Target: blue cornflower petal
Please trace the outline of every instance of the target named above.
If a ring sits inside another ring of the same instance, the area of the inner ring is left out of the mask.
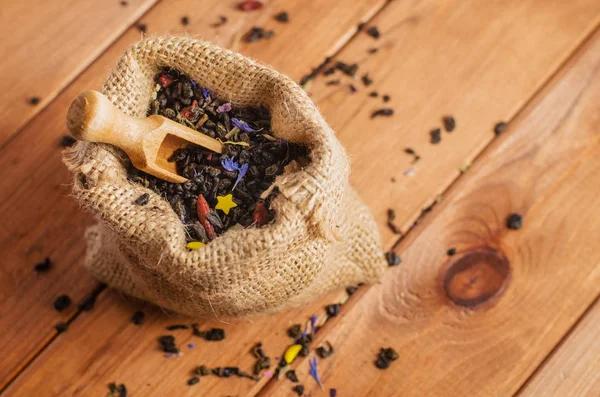
[[[239,168],[239,166],[236,161],[232,158],[227,157],[221,160],[221,164],[226,170],[231,171],[237,171]]]
[[[310,365],[309,373],[315,380],[320,387],[323,388],[323,385],[319,377],[318,372],[317,359],[315,356],[313,359],[309,359],[309,367]]]
[[[236,118],[231,118],[232,123],[238,128],[243,131],[248,132],[256,132],[258,131],[253,129],[244,121],[240,120]]]
[[[204,99],[208,101],[213,96],[212,92],[208,89],[203,87],[202,92]]]
[[[235,183],[232,189],[233,191],[237,185],[245,175],[247,173],[248,169],[248,163],[244,163],[239,169],[238,167],[238,175]]]
[[[232,158],[227,157],[221,160],[221,164],[223,168],[229,171],[238,171],[237,179],[232,189],[233,191],[237,185],[246,174],[250,164],[246,163],[241,166]]]

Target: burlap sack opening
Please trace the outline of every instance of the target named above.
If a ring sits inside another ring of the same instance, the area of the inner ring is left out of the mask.
[[[348,184],[349,163],[345,151],[306,93],[290,79],[250,59],[203,41],[180,37],[157,37],[145,39],[129,48],[107,79],[101,91],[119,108],[132,116],[145,117],[155,84],[153,77],[163,66],[176,68],[233,105],[264,105],[271,111],[273,132],[279,137],[306,144],[311,150],[311,163],[301,170],[279,176],[275,183],[280,192],[272,204],[276,212],[276,221],[266,227],[229,231],[198,251],[185,249],[185,228],[168,203],[150,190],[127,180],[126,166],[128,159],[121,151],[108,145],[80,142],[64,152],[64,162],[74,174],[73,192],[83,206],[95,214],[101,222],[87,231],[86,265],[94,276],[126,293],[180,313],[196,316],[209,313],[225,316],[252,315],[273,312],[305,302],[335,287],[375,281],[386,266],[381,249],[376,226],[368,210]],[[151,194],[150,204],[143,206],[134,205],[134,200],[143,193]]]

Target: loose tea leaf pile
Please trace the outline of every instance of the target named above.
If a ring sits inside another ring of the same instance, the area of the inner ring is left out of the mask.
[[[176,163],[178,173],[190,180],[182,184],[169,183],[130,167],[129,178],[153,190],[158,194],[167,199],[184,224],[188,227],[188,241],[207,243],[230,228],[239,225],[243,227],[261,227],[273,220],[275,215],[269,205],[277,191],[262,195],[272,185],[276,176],[282,174],[285,167],[294,160],[296,165],[305,163],[308,151],[305,146],[275,138],[271,130],[270,114],[266,108],[239,108],[219,99],[209,90],[201,87],[193,80],[173,69],[166,69],[156,75],[156,95],[151,102],[148,115],[159,114],[223,142],[225,149],[222,155],[201,147],[190,147],[178,149],[169,160]],[[148,203],[147,197],[141,196],[134,201],[140,206]]]

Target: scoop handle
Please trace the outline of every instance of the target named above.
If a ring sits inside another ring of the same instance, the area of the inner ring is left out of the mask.
[[[97,91],[89,90],[77,96],[70,106],[67,116],[67,126],[70,132],[76,139],[91,142],[98,142],[111,144],[120,148],[127,152],[130,157],[142,156],[141,149],[143,135],[157,127],[154,119],[145,118],[137,118],[127,115],[115,107],[106,96]]]

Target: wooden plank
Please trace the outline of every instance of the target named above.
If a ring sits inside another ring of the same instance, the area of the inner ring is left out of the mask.
[[[320,376],[327,388],[337,388],[340,395],[401,396],[445,396],[450,389],[453,396],[513,395],[600,293],[600,252],[595,248],[600,225],[598,216],[600,173],[597,103],[600,99],[600,32],[597,32],[514,122],[508,132],[491,145],[466,175],[453,185],[446,197],[400,245],[404,262],[400,267],[391,269],[380,284],[372,287],[336,326],[323,329],[315,344],[330,340],[338,354],[319,362]],[[376,369],[374,362],[381,347],[393,347],[400,355],[388,370]],[[308,363],[306,358],[295,371],[307,387],[306,395],[324,395],[308,374]],[[261,396],[290,396],[290,384],[272,382]],[[508,230],[506,220],[511,212],[525,216],[522,230]],[[450,258],[446,253],[452,246],[459,252]]]
[[[445,134],[443,146],[431,148],[419,134],[421,146],[414,145],[407,131],[399,131],[399,124],[390,120],[368,120],[368,112],[382,103],[373,101],[373,108],[356,112],[361,102],[369,100],[362,89],[360,95],[349,96],[317,82],[313,86],[314,95],[327,117],[332,120],[354,160],[354,180],[379,219],[390,205],[387,198],[375,197],[369,186],[388,186],[396,203],[408,203],[404,206],[396,206],[400,224],[410,224],[428,201],[422,197],[434,197],[448,185],[457,174],[457,165],[474,157],[491,138],[489,130],[497,119],[509,119],[578,44],[596,22],[599,5],[591,1],[566,5],[556,2],[532,2],[507,2],[501,13],[498,2],[489,2],[476,15],[470,14],[469,8],[460,5],[436,8],[437,2],[429,1],[416,4],[401,2],[391,3],[377,23],[385,35],[377,42],[365,35],[345,48],[340,60],[353,60],[352,54],[364,54],[366,48],[375,45],[382,47],[374,61],[364,60],[360,68],[371,71],[379,90],[385,90],[392,95],[392,104],[403,98],[402,103],[413,105],[411,97],[397,81],[412,82],[411,71],[421,84],[408,87],[418,93],[418,104],[410,109],[424,109],[409,115],[396,106],[398,120],[405,120],[412,125],[430,125],[449,109],[449,104],[439,105],[420,92],[428,87],[431,96],[436,96],[439,85],[424,83],[442,81],[449,71],[441,67],[433,68],[429,63],[433,56],[424,57],[421,50],[425,47],[441,55],[458,37],[447,33],[460,29],[461,49],[465,54],[471,45],[483,49],[469,57],[462,56],[451,63],[461,70],[444,88],[460,126],[451,137]],[[429,179],[418,178],[418,185],[411,179],[402,179],[401,171],[410,161],[400,153],[403,146],[378,145],[388,170],[376,173],[359,158],[373,152],[359,150],[358,141],[363,142],[368,150],[372,149],[375,141],[363,133],[374,128],[389,142],[405,142],[419,150],[423,157],[420,167],[424,169],[435,168],[439,173]],[[54,113],[65,109],[69,101],[79,90],[97,85],[110,62],[100,63],[91,67],[78,84],[58,100]],[[319,54],[301,51],[304,45],[313,46],[316,40],[301,35],[302,42],[295,40],[296,61],[316,66],[331,49],[338,48],[337,39],[332,35],[329,42],[321,38],[324,50]],[[52,353],[41,353],[39,368],[36,363],[9,389],[14,392],[37,376],[37,371],[53,367],[55,363]],[[47,187],[64,183],[60,176],[55,176],[62,166],[57,162],[48,162],[41,179],[44,184],[41,191],[52,191]],[[95,350],[93,354],[72,358],[71,375],[84,371],[91,359],[103,355],[102,350]],[[365,62],[375,62],[385,67],[384,59],[400,59],[397,66],[403,73],[376,71],[376,66]],[[40,205],[30,197],[26,189],[14,195],[13,204]],[[108,333],[114,332],[112,323],[122,324],[126,319],[124,310],[120,318],[94,325]],[[25,136],[6,156],[6,169],[10,169],[10,153],[23,146],[37,130],[28,128]],[[479,113],[467,119],[468,109],[473,106],[474,98],[484,98],[490,106],[476,105]],[[101,375],[103,380],[115,378],[120,368],[106,367]],[[40,120],[37,128],[63,122],[50,113],[47,120]],[[19,166],[31,172],[44,156],[40,151],[35,160]],[[491,52],[483,50],[493,39],[502,39],[503,46]],[[469,90],[466,95],[451,94],[458,84],[468,83]],[[486,65],[485,78],[477,79],[470,71],[479,69],[482,62]],[[527,77],[514,81],[514,86],[504,84],[524,69],[528,71]],[[235,343],[244,353],[256,340],[249,337],[247,341]],[[257,326],[264,333],[262,322],[256,325],[243,327],[247,335],[253,335]],[[277,346],[283,347],[288,341],[280,336],[269,336]],[[388,181],[392,175],[389,170],[397,170],[398,183],[392,185]],[[387,246],[391,246],[397,237],[388,233],[384,237]],[[425,40],[432,28],[441,29],[430,42]],[[247,53],[258,44],[273,45],[269,42],[247,45],[241,49]],[[527,25],[531,31],[526,38],[519,27]],[[395,27],[389,26],[387,19],[404,22]],[[415,73],[423,67],[432,74],[428,76]],[[143,19],[152,34],[154,21]],[[439,156],[440,147],[449,148],[447,156]],[[288,326],[282,322],[285,315],[278,317],[281,330]],[[230,42],[219,35],[215,40],[222,44]],[[407,59],[416,61],[409,68],[403,61]],[[480,18],[496,21],[491,24],[481,23]],[[57,129],[46,144],[60,135]],[[262,59],[267,62],[277,65],[277,60]],[[495,92],[497,96],[483,96],[487,92]],[[539,15],[535,21],[531,24],[531,15]],[[119,351],[126,351],[127,347],[119,344]],[[299,318],[311,313],[308,308]],[[285,43],[280,43],[282,49],[290,47]],[[274,53],[290,56],[282,50]],[[17,224],[17,215],[9,214]],[[14,182],[6,188],[17,188]],[[319,307],[331,301],[322,300]],[[206,19],[217,20],[216,14]],[[155,334],[146,336],[154,341]],[[340,27],[336,21],[331,27]],[[416,46],[416,42],[428,44]],[[173,16],[171,24],[178,19]],[[396,41],[407,44],[399,46]],[[422,132],[426,137],[428,128]],[[373,184],[367,186],[368,178]],[[475,16],[477,21],[470,23]]]
[[[0,69],[3,93],[0,103],[0,148],[25,124],[50,102],[56,95],[93,61],[136,20],[158,0],[127,0],[127,6],[120,5],[120,0],[103,1],[105,2],[69,0],[58,2],[33,0],[5,2],[0,15],[0,31],[5,39],[0,42],[0,55],[2,62]],[[28,101],[33,97],[40,97],[40,103],[32,106]]]
[[[517,396],[524,397],[546,396],[567,397],[592,396],[600,390],[600,339],[599,335],[600,319],[600,303],[598,300],[585,315],[579,324],[575,327],[567,338],[539,369]]]
[[[68,293],[77,302],[94,288],[95,283],[81,266],[85,246],[83,238],[84,227],[92,222],[89,216],[78,210],[77,202],[68,197],[70,178],[61,160],[58,138],[65,133],[65,115],[70,102],[77,94],[86,89],[99,87],[110,69],[129,45],[140,38],[137,28],[130,29],[0,151],[0,168],[7,177],[0,179],[0,249],[3,254],[0,260],[3,277],[0,278],[0,328],[5,331],[0,339],[0,350],[4,351],[0,366],[0,391],[22,367],[55,335],[54,324],[72,317],[75,311],[58,314],[52,310],[52,300],[61,293]],[[190,25],[186,28],[189,35],[209,38],[220,45],[228,46],[237,32],[244,32],[254,25],[261,25],[276,30],[278,36],[267,42],[241,45],[241,50],[279,68],[296,79],[321,62],[324,57],[340,46],[340,38],[355,30],[357,23],[373,13],[383,4],[383,0],[373,0],[349,3],[337,12],[336,25],[329,26],[321,21],[330,18],[335,1],[318,1],[271,2],[260,12],[245,13],[233,11],[232,2],[179,0],[161,2],[142,19],[150,34],[181,33],[180,19],[183,14],[190,15]],[[295,40],[294,52],[285,51],[288,42],[277,39],[305,29],[301,21],[312,20],[319,30],[310,30],[320,38],[316,42],[311,35],[300,35]],[[31,271],[32,266],[49,254],[57,265],[50,274],[38,276]],[[290,13],[291,21],[287,26],[274,21],[272,16],[284,7]],[[230,18],[227,24],[219,28],[210,27],[219,20],[219,15],[226,15]],[[263,47],[266,54],[260,55]]]

